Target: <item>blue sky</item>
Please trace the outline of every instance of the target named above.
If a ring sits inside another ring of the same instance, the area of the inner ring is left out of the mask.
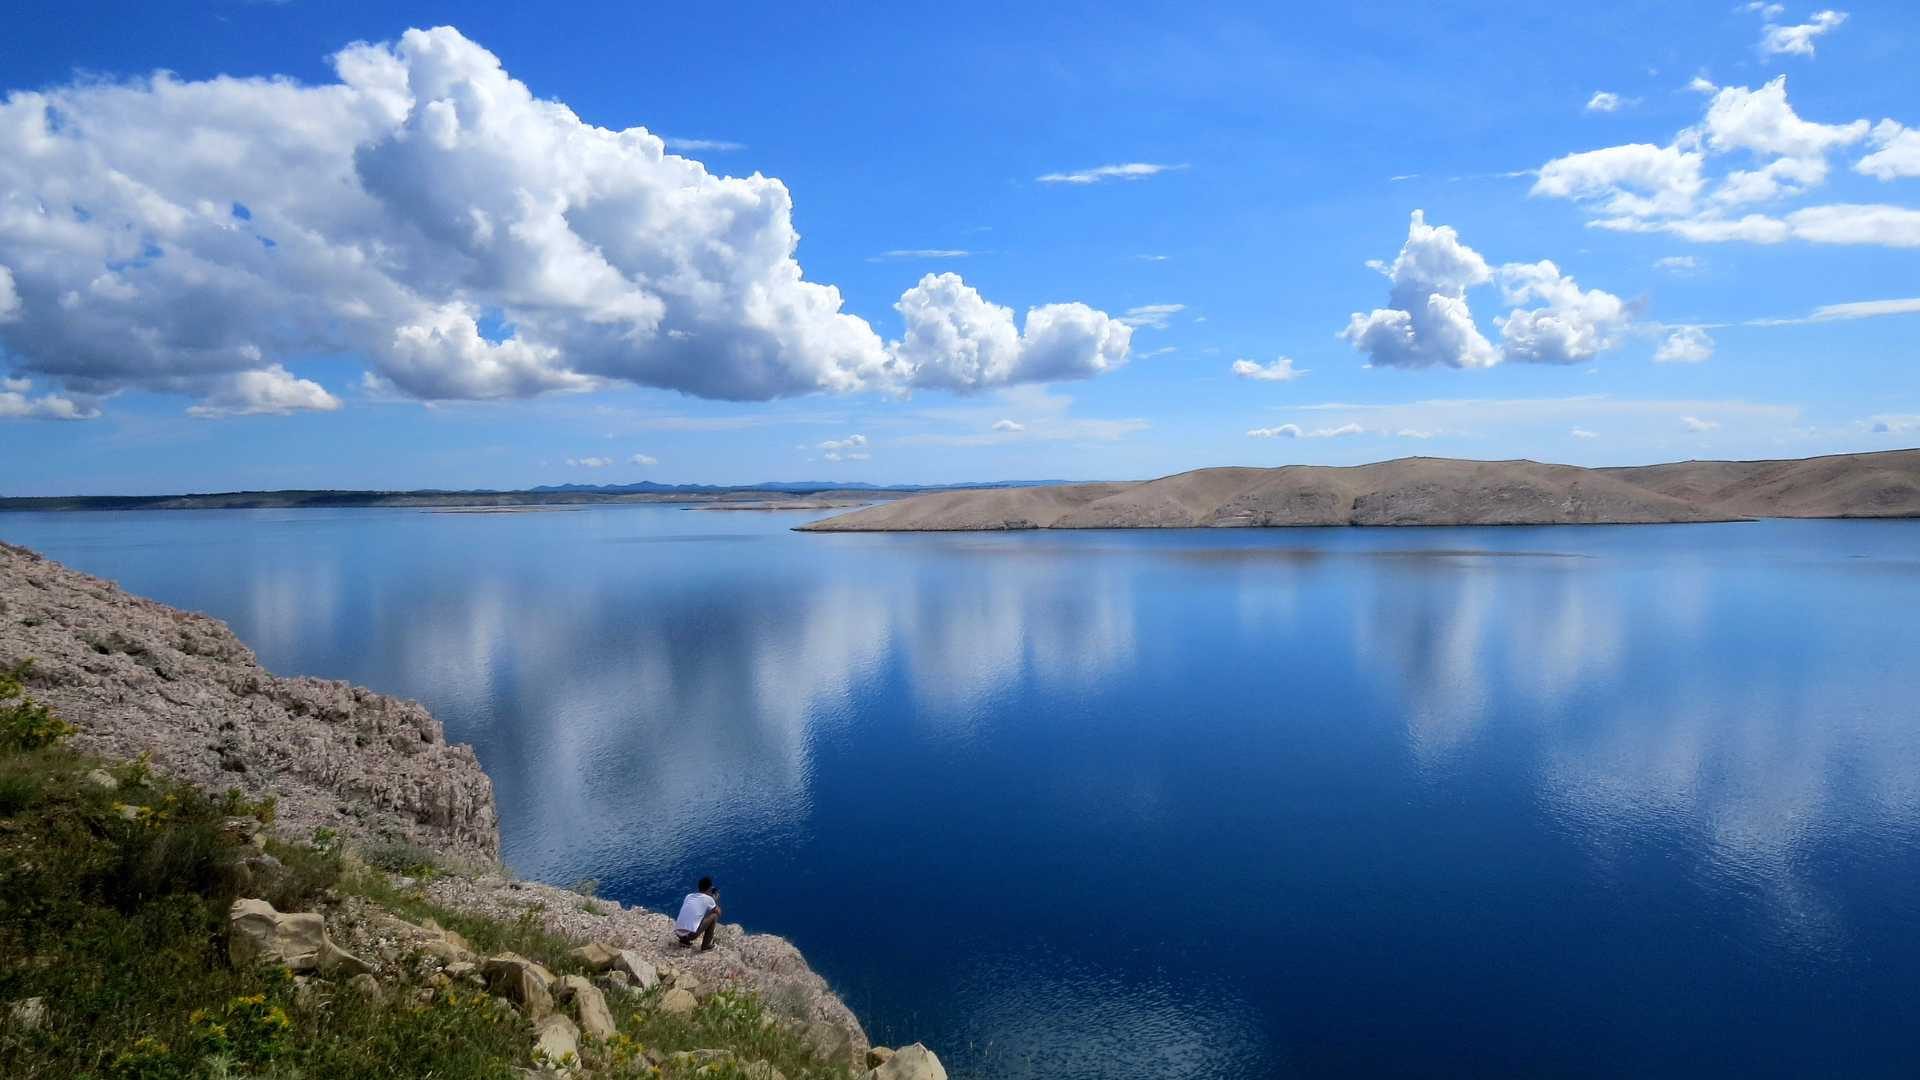
[[[1614,5],[1587,11],[1379,4],[1358,12],[1101,4],[824,13],[792,6],[701,7],[354,6],[295,4],[130,5],[111,14],[19,5],[0,49],[0,448],[7,495],[287,487],[510,487],[559,482],[1123,478],[1222,464],[1352,463],[1418,454],[1605,464],[1883,449],[1920,444],[1920,62],[1920,12],[1909,6]]]

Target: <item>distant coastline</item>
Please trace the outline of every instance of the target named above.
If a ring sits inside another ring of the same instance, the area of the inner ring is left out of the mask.
[[[970,531],[1062,529],[1687,523],[1767,518],[1920,518],[1920,448],[1872,453],[1761,461],[1690,461],[1639,467],[1589,468],[1533,462],[1408,458],[1365,465],[1202,469],[1144,482],[1088,483],[1031,488],[916,494],[797,527],[812,532]]]

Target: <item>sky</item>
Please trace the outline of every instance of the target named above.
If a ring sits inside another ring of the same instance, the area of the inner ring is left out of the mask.
[[[1920,446],[1920,8],[1901,2],[1828,9],[1780,4],[1374,5],[1306,12],[1265,5],[995,5],[822,9],[816,5],[327,5],[294,3],[11,4],[0,65],[0,495],[125,494],[271,488],[509,488],[562,483],[833,481],[888,483],[1144,478],[1213,465],[1349,464],[1418,455],[1599,464],[1809,455]]]

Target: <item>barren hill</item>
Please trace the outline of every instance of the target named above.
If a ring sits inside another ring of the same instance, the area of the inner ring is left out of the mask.
[[[1920,517],[1920,449],[1778,461],[1686,462],[1644,467],[1591,469],[1521,460],[1488,462],[1433,458],[1410,458],[1350,467],[1208,468],[1143,482],[1084,483],[1035,488],[936,492],[860,509],[801,527],[813,531],[943,531],[1053,528],[1262,527],[1325,525],[1462,525],[1668,523],[1735,520],[1754,517]]]

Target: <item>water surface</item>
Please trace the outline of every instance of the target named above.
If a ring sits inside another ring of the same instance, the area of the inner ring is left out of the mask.
[[[145,594],[227,619],[273,671],[334,676],[425,701],[495,778],[507,860],[519,873],[657,907],[672,904],[702,872],[719,877],[730,918],[793,938],[884,1042],[924,1039],[960,1077],[1238,1077],[1341,1074],[1915,1075],[1920,1065],[1912,978],[1920,966],[1920,522],[1796,522],[1644,527],[850,535],[789,533],[804,516],[602,506],[573,512],[471,515],[376,509],[0,515],[0,535]]]

